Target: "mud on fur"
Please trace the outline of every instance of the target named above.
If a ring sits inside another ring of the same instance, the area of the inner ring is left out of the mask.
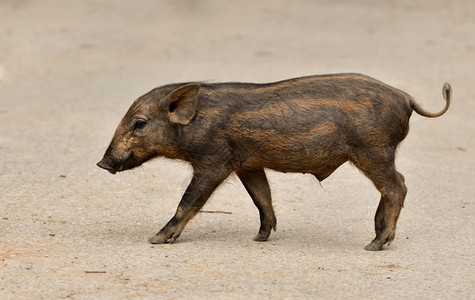
[[[384,244],[391,244],[395,236],[397,222],[407,191],[403,175],[396,171],[395,155],[398,145],[407,135],[409,128],[409,119],[413,111],[423,116],[432,118],[440,116],[449,108],[451,97],[451,87],[447,82],[443,87],[443,96],[447,104],[439,113],[431,113],[424,110],[406,93],[367,76],[359,74],[334,74],[298,78],[267,84],[241,83],[215,83],[191,82],[166,85],[152,90],[135,101],[121,121],[103,158],[97,165],[113,174],[136,167],[149,160],[161,156],[189,162],[193,169],[193,177],[183,196],[173,217],[149,242],[157,244],[175,241],[186,225],[201,209],[215,189],[234,171],[239,177],[258,209],[260,216],[260,227],[255,241],[267,241],[272,229],[276,231],[276,219],[272,204],[271,193],[264,169],[271,169],[282,172],[311,173],[320,181],[325,179],[344,163],[349,161],[371,180],[381,195],[374,221],[376,236],[364,249],[369,250],[380,250]]]

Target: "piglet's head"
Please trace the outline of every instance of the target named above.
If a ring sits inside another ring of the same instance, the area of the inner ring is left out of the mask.
[[[169,87],[158,88],[144,95],[133,103],[117,128],[110,144],[107,149],[102,160],[97,165],[113,174],[122,171],[134,168],[153,158],[164,155],[172,158],[176,150],[176,126],[187,126],[195,115],[200,84],[185,84],[171,91]]]

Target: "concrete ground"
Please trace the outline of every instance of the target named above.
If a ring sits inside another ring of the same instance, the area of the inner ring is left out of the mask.
[[[474,233],[475,83],[475,2],[466,0],[376,1],[250,1],[229,2],[214,0],[142,1],[114,1],[2,0],[0,4],[0,299],[112,299],[135,298],[190,299],[340,298],[373,299],[475,299]],[[303,75],[360,71],[408,92],[426,109],[438,112],[444,105],[441,88],[446,80],[453,86],[453,104],[445,116],[430,120],[414,114],[411,120],[411,132],[399,150],[397,164],[409,188],[394,244],[377,253],[362,249],[374,237],[373,218],[380,197],[372,184],[351,165],[345,164],[321,185],[310,175],[268,172],[279,227],[266,244],[252,241],[259,224],[257,209],[234,175],[214,195],[204,209],[229,213],[202,213],[190,222],[176,244],[150,245],[146,241],[170,219],[190,178],[190,169],[185,163],[159,159],[132,171],[112,176],[96,167],[121,118],[134,99],[158,85],[189,80],[269,82]]]

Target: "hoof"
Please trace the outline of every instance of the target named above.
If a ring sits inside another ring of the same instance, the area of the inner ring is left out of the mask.
[[[148,241],[152,244],[163,244],[167,242],[167,240],[165,236],[158,234],[149,238]]]
[[[254,239],[254,241],[263,242],[267,241],[269,236],[269,234],[258,234]]]
[[[378,243],[372,242],[371,243],[367,245],[364,249],[368,251],[378,251],[382,249],[382,245]]]
[[[259,232],[254,239],[254,241],[257,241],[262,242],[267,241],[271,233],[271,230],[276,231],[276,218],[274,217],[267,226],[261,226]]]

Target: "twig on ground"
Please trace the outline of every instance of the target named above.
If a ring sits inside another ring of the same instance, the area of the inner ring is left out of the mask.
[[[214,211],[207,210],[203,210],[199,212],[202,213],[211,213],[226,214],[232,214],[232,212],[224,211],[218,211],[220,210]]]

